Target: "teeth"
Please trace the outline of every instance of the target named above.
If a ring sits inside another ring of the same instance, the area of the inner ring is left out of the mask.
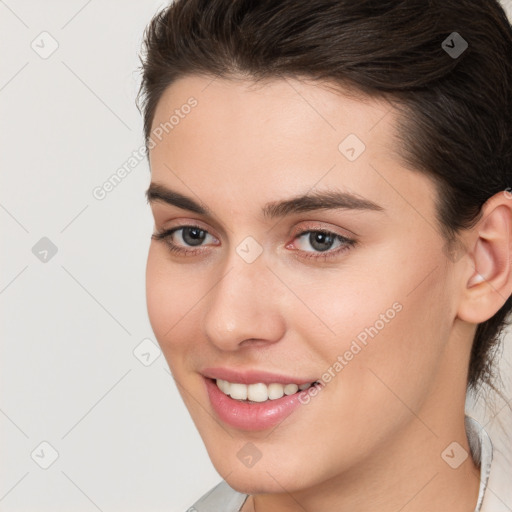
[[[256,402],[263,402],[268,400],[268,390],[266,385],[262,383],[258,383],[254,384],[251,384],[247,386],[243,384],[235,384],[237,386],[244,386],[247,390],[247,396],[249,400]],[[234,384],[231,384],[232,387]]]
[[[230,386],[228,382],[224,380],[218,379],[217,379],[216,383],[220,390],[224,392],[225,394],[229,395],[229,388]]]
[[[236,383],[230,384],[226,382],[229,386],[229,393],[232,398],[240,400],[246,400],[248,396],[248,387],[245,385]]]
[[[231,383],[221,379],[217,379],[216,383],[219,389],[225,394],[237,400],[248,400],[254,402],[261,402],[278,399],[286,395],[292,395],[298,391],[307,389],[314,383],[303,384],[299,385],[292,383],[284,385],[278,383],[274,383],[267,385],[263,383],[259,383],[247,385],[240,383]]]
[[[294,384],[287,384],[284,388],[284,392],[286,395],[290,395],[295,393],[299,390],[298,385]]]
[[[268,387],[268,395],[269,399],[273,400],[281,398],[284,394],[284,388],[281,384],[275,383],[277,384],[270,384]]]

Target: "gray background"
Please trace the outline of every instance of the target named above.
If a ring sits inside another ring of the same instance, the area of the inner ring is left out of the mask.
[[[139,85],[138,58],[143,28],[165,1],[90,0],[55,1],[0,0],[0,45],[3,54],[0,69],[0,182],[0,222],[3,245],[0,280],[1,333],[0,358],[0,430],[1,436],[0,511],[183,511],[219,480],[174,385],[166,363],[157,346],[146,316],[144,272],[153,219],[143,196],[150,177],[145,158],[102,200],[95,199],[92,192],[128,161],[143,145],[141,117],[133,102]],[[512,416],[499,397],[494,412],[470,403],[469,407],[490,432],[498,453],[490,493],[495,494],[496,511],[512,510],[512,497],[500,490],[500,480],[512,480],[510,464],[505,464],[506,439],[500,436],[495,417],[511,432]],[[512,397],[510,336],[502,362],[507,397]]]

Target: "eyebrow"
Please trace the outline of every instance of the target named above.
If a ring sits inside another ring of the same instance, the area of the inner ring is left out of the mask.
[[[383,207],[369,200],[352,193],[335,190],[317,191],[283,200],[266,203],[262,209],[263,216],[269,219],[280,218],[288,215],[302,213],[315,210],[332,210],[336,209],[347,210],[385,211]],[[160,202],[172,205],[184,210],[207,216],[214,217],[209,208],[184,195],[159,184],[152,182],[146,192],[147,203]]]

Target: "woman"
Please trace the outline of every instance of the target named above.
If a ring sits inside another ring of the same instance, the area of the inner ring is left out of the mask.
[[[156,223],[147,261],[147,300],[150,322],[185,403],[223,482],[206,494],[189,510],[242,511],[485,511],[486,485],[492,459],[492,444],[483,427],[465,414],[466,392],[492,382],[492,355],[511,306],[512,175],[512,28],[497,1],[343,0],[178,0],[155,17],[146,30],[141,93],[151,181],[147,194]]]

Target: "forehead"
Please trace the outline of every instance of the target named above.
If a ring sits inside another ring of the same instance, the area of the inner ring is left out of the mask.
[[[216,196],[234,203],[236,194],[246,202],[273,200],[280,197],[302,193],[315,187],[334,187],[362,194],[386,208],[401,195],[409,197],[410,202],[419,201],[426,193],[432,198],[432,184],[425,176],[402,167],[395,138],[396,114],[388,102],[334,89],[328,85],[291,78],[271,80],[256,84],[250,81],[232,80],[198,76],[186,76],[166,89],[157,106],[152,127],[154,146],[150,151],[150,162],[153,181],[175,185],[184,192],[190,187],[204,195],[215,191]]]
[[[159,100],[153,121],[153,131],[168,123],[174,112],[180,116],[173,120],[171,130],[164,130],[163,137],[170,131],[179,136],[179,125],[194,123],[194,119],[200,117],[200,123],[206,129],[196,126],[196,136],[204,138],[207,130],[209,137],[220,136],[234,126],[243,124],[244,131],[229,134],[231,140],[247,141],[249,135],[257,133],[261,142],[276,138],[276,130],[280,130],[279,140],[306,138],[316,141],[321,138],[327,143],[349,133],[356,133],[363,139],[369,139],[369,134],[386,118],[385,129],[375,131],[372,138],[376,139],[379,135],[386,134],[388,143],[393,140],[389,128],[394,125],[394,112],[389,103],[382,99],[371,98],[351,89],[344,89],[331,83],[322,83],[309,79],[287,78],[261,81],[257,83],[249,80],[235,79],[224,79],[192,75],[179,79],[166,89]],[[214,122],[218,128],[212,133],[208,130]],[[191,109],[188,105],[192,98],[195,104]],[[184,123],[187,118],[192,120]]]

